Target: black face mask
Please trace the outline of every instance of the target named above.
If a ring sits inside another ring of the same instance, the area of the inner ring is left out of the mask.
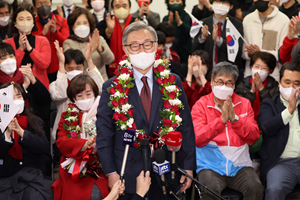
[[[257,2],[254,2],[254,5],[259,12],[264,12],[269,8],[268,3],[269,5],[269,1],[258,0]]]

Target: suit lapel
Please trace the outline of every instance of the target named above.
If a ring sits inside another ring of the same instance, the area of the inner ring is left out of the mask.
[[[153,78],[153,86],[151,106],[151,110],[150,123],[149,130],[151,130],[155,119],[158,115],[157,116],[160,104],[161,106],[160,102],[162,99],[162,95],[160,91],[159,86],[154,77]],[[152,136],[152,133],[148,133],[151,134]],[[154,76],[154,72],[153,75]]]
[[[64,17],[66,17],[65,11],[63,6],[61,6],[63,13]]]

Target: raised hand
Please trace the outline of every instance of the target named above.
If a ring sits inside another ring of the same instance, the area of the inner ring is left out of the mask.
[[[23,52],[25,49],[25,44],[27,39],[26,34],[22,33],[20,33],[19,40],[19,47]]]
[[[64,17],[62,8],[59,6],[57,6],[57,11],[59,15],[59,16]]]
[[[252,86],[250,92],[255,93],[256,93],[257,89],[256,85],[254,81],[252,81]]]
[[[73,12],[76,8],[76,4],[75,2],[71,12]]]
[[[174,14],[171,10],[169,13],[169,17],[168,22],[170,24],[172,24],[174,19]]]
[[[209,34],[208,33],[208,27],[209,26],[205,25],[201,28],[202,35],[201,33],[201,39],[206,39],[207,38]]]
[[[56,51],[56,52],[59,62],[59,72],[64,74],[65,72],[65,66],[64,68],[65,61],[65,57],[63,52],[63,48],[59,46],[59,43],[56,39],[54,43]]]
[[[50,27],[52,23],[50,19],[49,18],[47,24],[44,25],[43,32],[42,30],[43,35],[47,35],[49,31]]]
[[[148,5],[144,5],[146,4],[143,2],[141,8],[140,7],[139,17],[141,17],[142,18],[144,14],[148,17],[149,17],[151,13],[150,9]]]
[[[12,132],[13,131],[17,133],[20,137],[23,137],[24,131],[20,126],[16,118],[14,118],[9,125],[8,129]]]
[[[136,192],[139,196],[144,197],[148,191],[150,187],[151,183],[150,173],[148,170],[145,175],[143,169],[140,173],[140,174],[136,179]]]
[[[179,11],[175,11],[175,20],[178,26],[179,26],[183,23],[178,12]]]
[[[287,37],[291,40],[297,37],[299,33],[300,29],[300,21],[299,17],[296,17],[294,15],[290,21],[288,29]]]
[[[228,119],[232,121],[234,121],[235,117],[235,114],[232,103],[232,99],[231,95],[228,95],[227,100],[226,99],[228,106]]]
[[[106,22],[108,30],[112,33],[114,31],[115,23],[115,16],[111,17],[110,13],[107,13],[106,18]]]
[[[218,35],[218,26],[219,25],[215,24],[213,26],[212,38],[214,42],[218,42],[220,39],[220,37]]]
[[[255,82],[256,88],[261,91],[264,87],[260,76],[258,73],[255,73],[254,75],[253,82]]]
[[[92,52],[93,52],[99,48],[99,44],[100,38],[98,29],[96,28],[93,33],[91,40],[92,40]]]
[[[27,65],[23,66],[22,65],[19,69],[23,75],[24,75],[29,78],[30,82],[33,84],[35,84],[36,80],[35,76],[34,76],[31,68],[31,64],[29,62]]]
[[[257,51],[260,51],[260,48],[255,44],[256,45],[251,44],[251,45],[248,46],[247,44],[245,47],[246,50],[244,51],[247,52],[248,56],[250,56]]]
[[[229,108],[228,101],[228,97],[227,98],[224,102],[222,108],[222,113],[221,118],[224,123],[226,123],[229,119],[229,114],[228,112]],[[227,95],[229,96],[231,95]]]
[[[290,96],[288,101],[289,101],[288,111],[289,111],[291,115],[292,115],[294,111],[296,108],[297,98],[298,100],[297,95],[298,94],[299,96],[299,92],[300,88],[296,88],[295,90]]]
[[[57,31],[56,26],[56,21],[57,21],[55,16],[53,14],[53,19],[51,20],[50,29],[51,33],[55,33]]]

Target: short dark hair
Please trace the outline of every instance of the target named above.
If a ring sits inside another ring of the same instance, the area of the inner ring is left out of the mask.
[[[84,74],[80,74],[76,76],[70,81],[70,82],[67,88],[67,95],[71,102],[72,100],[73,104],[75,101],[76,95],[80,93],[85,90],[87,84],[89,84],[94,93],[95,99],[99,94],[99,89],[97,85],[93,79],[88,75]]]
[[[300,67],[298,67],[296,63],[294,63],[286,62],[286,63],[282,65],[282,67],[280,71],[280,82],[283,76],[284,76],[284,72],[285,70],[294,71],[300,72]]]
[[[15,54],[15,52],[13,48],[10,44],[6,43],[2,42],[4,43],[0,43],[0,57],[13,54],[14,56]]]
[[[165,45],[166,41],[166,37],[164,33],[165,32],[160,31],[156,31],[158,40],[158,44],[162,44]]]
[[[69,64],[72,60],[74,60],[76,64],[84,64],[85,58],[83,54],[80,50],[76,49],[69,49],[64,52],[65,60],[65,64]]]
[[[35,5],[36,1],[37,0],[32,0],[33,6],[37,6]],[[52,3],[52,0],[49,1]]]
[[[217,0],[221,2],[227,2],[231,4],[229,5],[234,5],[236,2],[236,0]],[[213,0],[212,3],[215,1],[216,0]]]
[[[11,7],[6,1],[2,0],[0,2],[0,8],[2,8],[7,7],[10,14],[11,11]]]
[[[192,53],[193,57],[195,55],[201,57],[202,64],[208,65],[207,66],[208,69],[205,77],[208,81],[209,80],[211,79],[211,76],[213,65],[211,56],[206,51],[202,50],[197,50]]]
[[[162,22],[159,24],[158,25],[156,29],[157,31],[161,31],[165,33],[164,34],[167,36],[165,37],[175,37],[176,31],[175,27],[171,24],[170,24],[167,22]]]
[[[250,58],[250,66],[252,67],[256,61],[257,59],[261,59],[269,68],[270,72],[273,72],[274,68],[275,69],[277,62],[276,58],[273,54],[266,52],[258,51],[254,53],[253,53],[251,57]]]
[[[114,0],[112,0],[111,3],[111,8],[113,8],[113,6]],[[130,8],[131,6],[131,0],[128,0],[129,4]]]
[[[169,0],[165,0],[165,4],[167,5],[167,9],[170,10],[169,7]],[[182,4],[185,8],[186,4],[185,2],[187,1],[183,0],[182,0]],[[174,16],[175,16],[175,15],[174,14]]]
[[[90,33],[93,33],[94,29],[95,31],[96,25],[95,18],[91,12],[86,9],[82,8],[77,8],[68,16],[67,21],[69,27],[70,35],[72,35],[74,34],[73,27],[78,17],[83,14],[87,17],[89,23],[90,29]]]
[[[36,22],[35,17],[33,13],[33,8],[31,5],[30,7],[26,6],[20,6],[13,14],[12,18],[11,19],[10,28],[10,32],[13,33],[18,33],[18,29],[15,27],[16,19],[19,13],[23,11],[27,11],[28,12],[32,15],[33,19],[33,23],[34,25],[31,31],[32,32],[37,31],[38,29],[36,25]]]

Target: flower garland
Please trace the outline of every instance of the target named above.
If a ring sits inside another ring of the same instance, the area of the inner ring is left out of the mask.
[[[119,67],[115,72],[116,78],[113,79],[111,87],[107,88],[107,90],[110,95],[110,101],[107,105],[114,111],[113,119],[117,122],[115,122],[121,130],[131,129],[136,131],[136,141],[134,147],[140,149],[140,142],[142,138],[148,137],[143,129],[137,129],[136,124],[133,119],[134,111],[132,110],[133,106],[130,104],[128,104],[128,100],[129,90],[134,87],[133,69],[128,58],[124,57],[124,59],[119,62]],[[154,64],[153,69],[156,81],[159,85],[159,88],[162,94],[162,99],[164,100],[163,105],[164,106],[163,110],[159,110],[159,113],[162,118],[160,122],[161,126],[158,132],[159,136],[158,140],[160,145],[164,145],[164,138],[169,132],[174,131],[182,124],[182,119],[180,116],[179,110],[184,108],[183,104],[179,98],[181,89],[175,85],[175,76],[170,74],[170,70],[168,70],[169,64],[168,60],[157,59]]]

